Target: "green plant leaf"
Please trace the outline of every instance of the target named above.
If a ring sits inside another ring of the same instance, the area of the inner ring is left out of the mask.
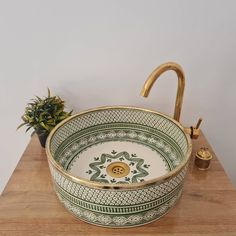
[[[52,97],[51,96],[51,93],[49,88],[47,88],[48,92],[48,98]]]
[[[37,96],[35,97],[39,100],[37,101],[41,101],[43,100],[39,97]]]
[[[17,130],[23,126],[27,124],[28,123],[24,123],[20,124],[17,128]]]
[[[40,124],[45,130],[49,130],[49,128],[42,122],[40,122]]]
[[[29,129],[33,128],[31,126],[26,129],[25,134]]]
[[[27,115],[24,115],[21,117],[24,122],[27,123],[28,123],[28,120]]]

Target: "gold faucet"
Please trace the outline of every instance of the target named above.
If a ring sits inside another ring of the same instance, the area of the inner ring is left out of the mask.
[[[178,85],[176,99],[175,104],[174,117],[175,121],[176,119],[179,123],[182,106],[185,83],[185,78],[183,70],[179,64],[172,62],[168,62],[161,65],[154,70],[149,76],[144,84],[142,89],[141,94],[144,97],[148,97],[150,91],[153,85],[160,75],[167,71],[172,70],[176,72],[178,79]],[[190,134],[191,138],[198,138],[200,131],[199,127],[202,121],[201,117],[198,122],[196,127],[191,126],[190,128],[185,128],[185,132],[189,134]]]

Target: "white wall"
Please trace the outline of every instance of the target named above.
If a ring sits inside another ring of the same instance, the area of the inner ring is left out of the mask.
[[[29,139],[29,134],[25,135],[23,130],[16,132],[16,127],[20,122],[20,116],[27,101],[35,95],[46,95],[46,86],[50,87],[53,93],[59,95],[67,101],[68,107],[77,111],[98,106],[112,104],[127,104],[147,107],[159,110],[172,115],[176,88],[176,79],[174,73],[168,72],[155,85],[148,99],[140,98],[139,93],[142,85],[149,73],[157,66],[166,61],[176,61],[182,65],[186,74],[186,86],[182,117],[183,125],[193,125],[199,117],[204,117],[204,122],[202,128],[232,180],[236,183],[236,154],[235,150],[236,116],[235,102],[236,98],[236,63],[235,59],[236,51],[236,1],[194,0],[170,1],[122,0],[116,1],[106,0],[62,1],[54,0],[36,1],[30,0],[0,1],[0,129],[1,133],[0,140],[0,193],[15,167]]]

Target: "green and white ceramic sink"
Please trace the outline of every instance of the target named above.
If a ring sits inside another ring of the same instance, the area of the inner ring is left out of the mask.
[[[184,179],[192,148],[190,137],[197,138],[199,131],[200,119],[196,127],[183,128],[179,121],[182,106],[185,78],[182,68],[177,63],[169,62],[158,66],[150,75],[143,87],[141,95],[145,97],[149,94],[151,87],[160,75],[166,71],[171,70],[175,71],[178,77],[178,87],[175,106],[174,119],[155,111],[135,107],[115,106],[98,108],[79,113],[65,120],[54,128],[47,140],[46,150],[52,178],[57,196],[67,209],[78,218],[89,223],[101,226],[114,228],[139,226],[156,220],[168,212],[175,204],[181,195]]]
[[[185,134],[184,129],[177,121],[161,113],[134,107],[113,106],[93,109],[75,115],[63,121],[52,131],[47,141],[46,149],[51,173],[56,193],[61,202],[73,215],[86,222],[107,227],[132,227],[148,223],[159,218],[169,211],[180,197],[191,151],[191,142],[189,135]]]

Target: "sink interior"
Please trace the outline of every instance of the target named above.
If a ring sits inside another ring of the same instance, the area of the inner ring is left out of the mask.
[[[184,159],[185,154],[187,150],[187,140],[181,128],[173,121],[161,114],[134,108],[126,108],[114,107],[109,109],[100,109],[87,112],[73,118],[55,132],[51,146],[51,150],[54,160],[65,170],[73,176],[91,181],[109,184],[137,183],[154,179],[164,175],[176,168]]]

